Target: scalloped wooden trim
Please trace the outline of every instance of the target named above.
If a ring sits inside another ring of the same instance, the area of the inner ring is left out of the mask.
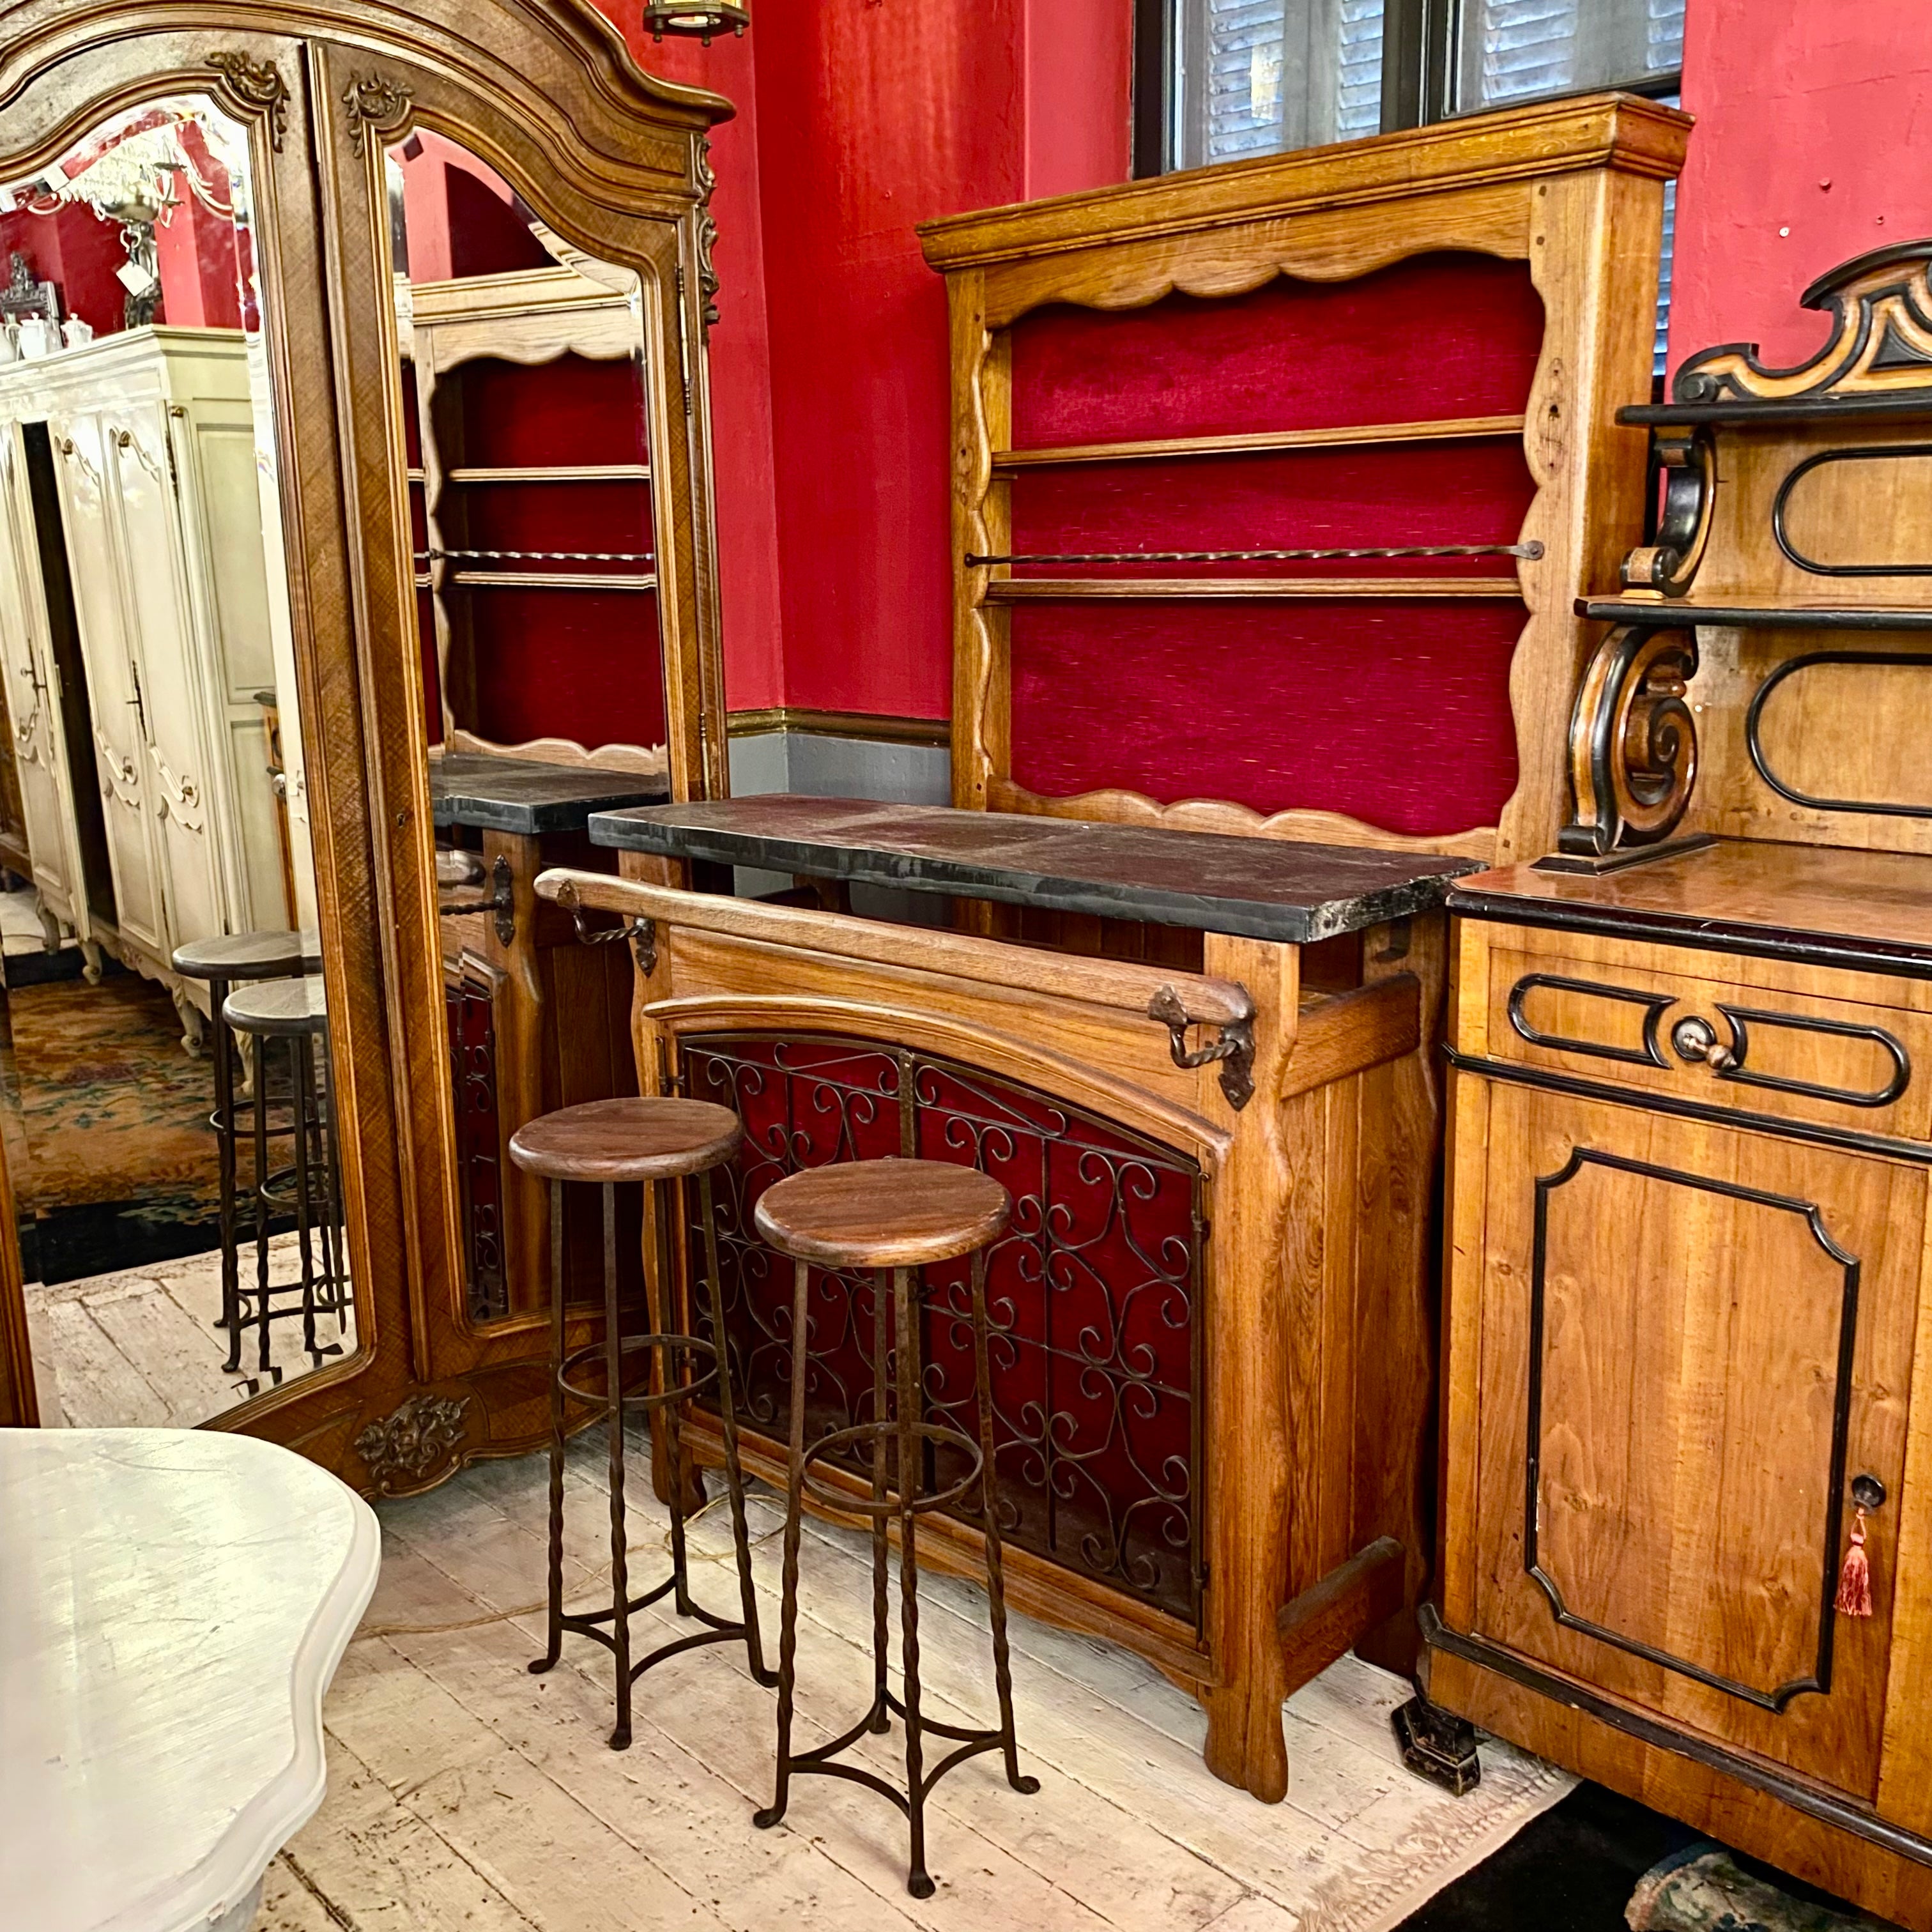
[[[431,748],[432,758],[440,752],[496,757],[562,766],[614,771],[662,778],[668,775],[668,749],[663,746],[647,748],[630,743],[612,743],[590,749],[578,741],[551,736],[512,744],[493,741],[459,728],[447,731],[442,747]]]
[[[1492,860],[1498,837],[1496,827],[1480,827],[1450,835],[1419,836],[1400,834],[1340,813],[1298,808],[1268,815],[1228,800],[1203,796],[1165,802],[1126,789],[1103,789],[1064,797],[1039,794],[1010,779],[993,778],[988,784],[988,808],[999,811],[1231,836],[1252,836],[1420,854]]]

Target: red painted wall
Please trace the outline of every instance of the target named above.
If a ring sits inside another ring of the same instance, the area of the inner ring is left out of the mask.
[[[1825,339],[1824,319],[1797,308],[1797,297],[1813,279],[1844,260],[1888,244],[1932,235],[1932,174],[1923,158],[1932,130],[1932,20],[1922,0],[1871,0],[1856,7],[1834,0],[1688,0],[1683,103],[1699,119],[1680,187],[1670,344],[1672,369],[1688,355],[1715,343],[1756,341],[1774,362],[1805,359]]]
[[[946,338],[943,284],[923,264],[914,229],[934,215],[1124,180],[1130,172],[1130,7],[1121,0],[759,0],[745,40],[654,44],[637,30],[637,0],[608,0],[647,69],[724,93],[740,112],[715,137],[722,319],[710,346],[728,702],[734,709],[774,704],[940,718],[950,709]]]
[[[656,44],[639,28],[640,0],[602,0],[646,70],[670,80],[709,88],[733,101],[737,114],[712,131],[711,159],[718,178],[711,208],[718,229],[714,259],[722,284],[710,344],[714,471],[728,703],[736,710],[784,704],[784,643],[779,593],[779,507],[775,488],[774,419],[757,126],[757,50],[770,4],[758,10],[758,25],[742,39],[725,36],[707,47],[673,38]]]

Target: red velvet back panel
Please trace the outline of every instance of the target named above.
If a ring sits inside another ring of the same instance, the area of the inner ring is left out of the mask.
[[[601,361],[568,355],[532,368],[488,358],[463,364],[454,379],[460,385],[460,461],[470,465],[504,466],[640,462],[646,460],[645,400],[638,368],[630,361]]]
[[[1518,773],[1508,679],[1526,611],[1513,598],[1477,600],[1055,602],[1016,607],[1012,615],[1013,778],[1048,796],[1121,787],[1158,798],[1223,797],[1263,812],[1326,808],[1412,836],[1446,835],[1496,824]],[[1521,414],[1542,344],[1543,311],[1523,263],[1442,253],[1340,284],[1279,280],[1226,300],[1174,294],[1139,310],[1107,312],[1056,305],[1020,319],[1010,331],[1016,448]],[[1496,437],[1044,466],[1011,476],[1012,551],[1019,554],[1511,544],[1517,541],[1534,490],[1516,434]],[[1481,577],[1515,584],[1511,559],[1015,565],[1015,576]]]
[[[475,661],[476,719],[461,721],[488,739],[510,743],[555,734],[594,747],[612,742],[661,745],[667,737],[656,596],[651,592],[473,586],[448,593],[467,599]],[[445,462],[466,466],[512,468],[646,461],[644,394],[635,365],[568,356],[531,368],[491,359],[464,364],[451,379],[454,394],[439,401],[449,441]],[[446,546],[473,550],[606,554],[606,561],[590,557],[476,559],[465,567],[517,574],[644,574],[654,569],[650,485],[638,480],[582,482],[534,480],[446,484],[441,518]]]
[[[1018,783],[1051,797],[1120,786],[1166,801],[1196,796],[1229,800],[1265,814],[1295,807],[1334,811],[1409,836],[1447,835],[1494,824],[1516,784],[1518,764],[1508,687],[1510,662],[1526,614],[1519,602],[1351,600],[1188,604],[1158,602],[1018,606],[1012,613],[1012,769]]]
[[[1324,548],[1514,543],[1534,491],[1519,440],[1466,441],[1073,466],[1016,473],[1011,486],[1012,547],[1016,554]],[[1234,574],[1360,576],[1384,571],[1510,575],[1508,559],[1228,566]],[[1016,567],[1015,574],[1177,574],[1183,567],[1170,565]],[[1189,565],[1186,574],[1215,568]]]
[[[665,742],[666,728],[656,596],[652,593],[511,588],[469,590],[476,658],[478,716],[474,728],[488,740],[508,743],[552,734],[572,738],[592,748],[613,742],[653,746]]]
[[[1139,310],[1106,311],[1053,304],[1020,317],[1010,329],[1014,447],[1395,422],[1512,412],[1522,409],[1540,348],[1544,315],[1526,264],[1462,253],[1420,256],[1353,281],[1324,284],[1280,279],[1242,296],[1216,300],[1177,293]]]

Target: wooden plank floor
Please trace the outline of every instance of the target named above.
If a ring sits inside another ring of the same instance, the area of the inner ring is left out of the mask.
[[[541,1648],[544,1462],[538,1457],[478,1466],[424,1497],[382,1505],[386,1564],[379,1591],[326,1705],[331,1786],[322,1810],[272,1867],[261,1932],[614,1932],[634,1927],[822,1932],[1025,1928],[1025,1932],[1382,1932],[1568,1791],[1569,1778],[1501,1744],[1484,1744],[1483,1785],[1459,1802],[1408,1776],[1396,1762],[1387,1714],[1407,1693],[1400,1681],[1346,1658],[1291,1701],[1287,1718],[1293,1788],[1286,1804],[1266,1808],[1215,1781],[1199,1762],[1203,1718],[1193,1702],[1126,1652],[1016,1618],[1014,1670],[1022,1765],[1042,1780],[1036,1796],[1012,1792],[991,1755],[965,1765],[939,1786],[928,1808],[928,1862],[940,1888],[923,1904],[904,1892],[903,1821],[877,1795],[823,1778],[796,1780],[787,1822],[762,1833],[749,1814],[770,1798],[774,1696],[749,1679],[741,1646],[716,1646],[672,1660],[639,1682],[632,1748],[612,1753],[608,1654],[567,1637],[562,1665],[540,1677],[525,1667]],[[866,1544],[856,1534],[812,1524],[803,1551],[799,1700],[800,1747],[849,1724],[868,1694],[870,1595]],[[956,1580],[922,1577],[922,1682],[928,1714],[956,1723],[988,1721],[992,1692],[982,1593]],[[608,1557],[602,1443],[580,1441],[571,1454],[566,1558],[573,1601],[594,1600]],[[771,1491],[754,1493],[754,1560],[767,1646],[776,1653],[779,1512]],[[722,1508],[694,1526],[696,1594],[722,1612],[736,1596]],[[665,1528],[635,1456],[628,1498],[632,1582],[660,1574]],[[898,1729],[861,1755],[889,1775],[900,1772]],[[639,1650],[683,1626],[650,1611]]]

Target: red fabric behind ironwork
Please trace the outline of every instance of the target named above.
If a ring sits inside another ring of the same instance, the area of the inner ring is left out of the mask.
[[[1336,811],[1406,835],[1444,835],[1494,824],[1517,780],[1515,737],[1508,693],[1508,666],[1526,614],[1516,601],[1348,601],[1066,604],[1017,607],[1012,614],[1012,770],[1018,783],[1050,796],[1120,786],[1166,801],[1192,796],[1222,797],[1265,813],[1296,807]]]
[[[1215,299],[1176,293],[1142,309],[1113,312],[1054,304],[1018,319],[1012,329],[1012,446],[1020,447],[1510,413],[1522,409],[1540,348],[1544,315],[1526,264],[1463,253],[1423,256],[1349,282],[1317,284],[1280,279],[1240,296]]]

